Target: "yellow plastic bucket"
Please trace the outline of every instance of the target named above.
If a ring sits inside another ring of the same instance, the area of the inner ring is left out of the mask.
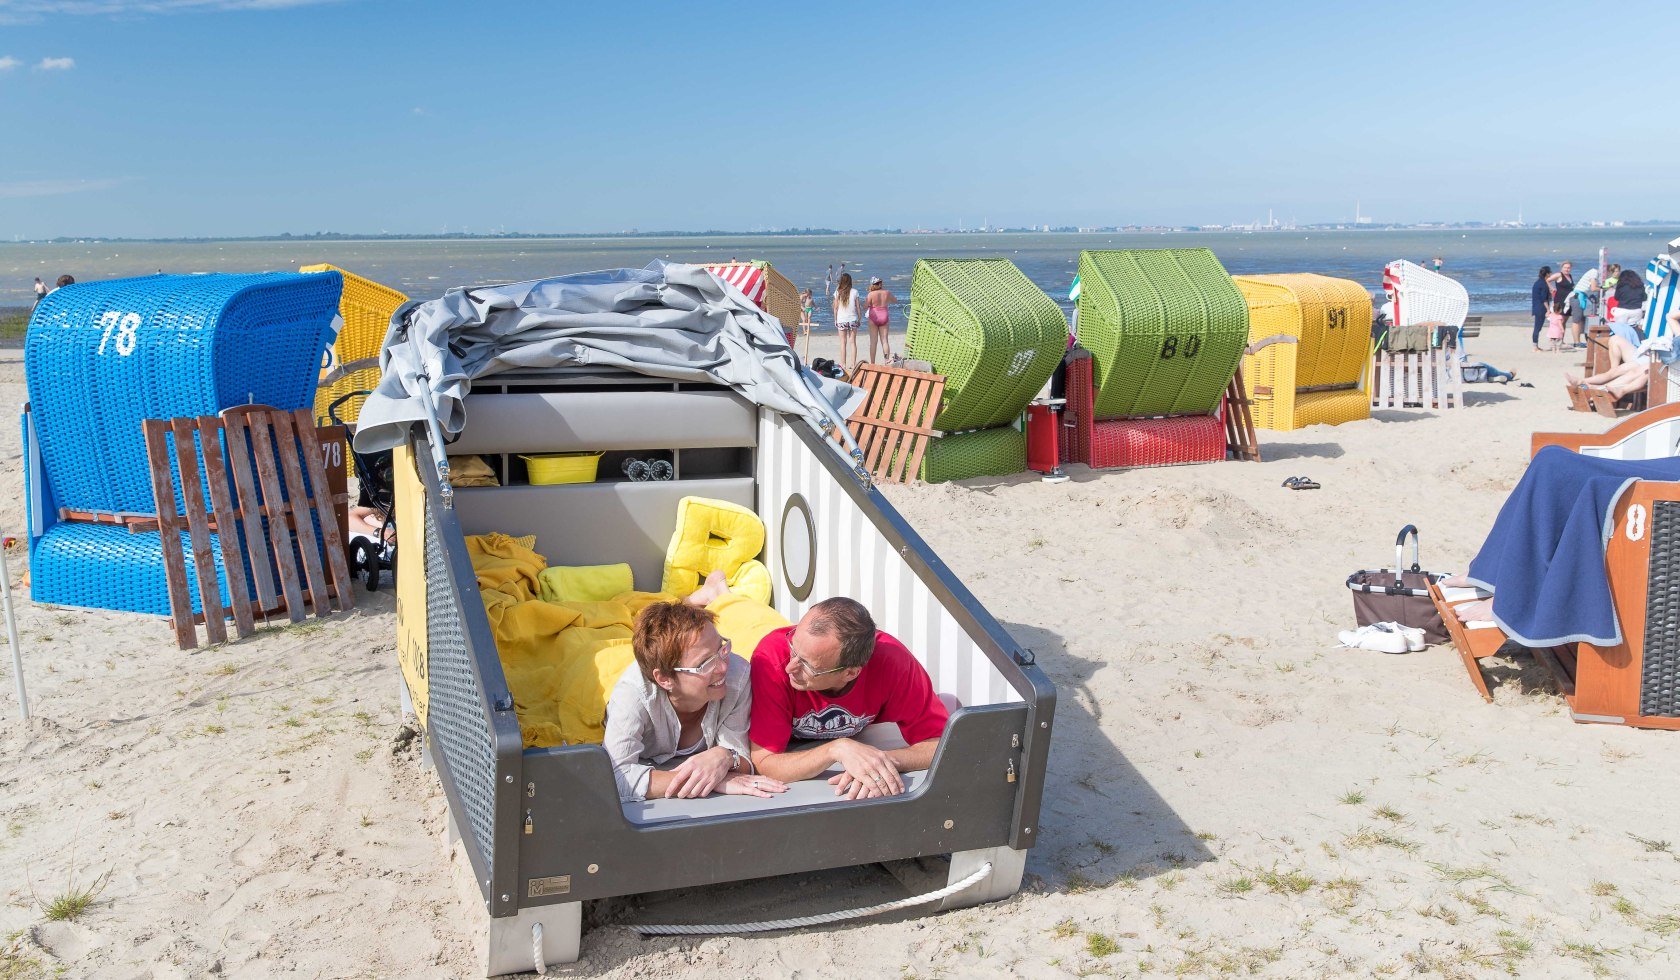
[[[534,485],[545,485],[593,482],[596,477],[598,464],[603,452],[573,452],[565,453],[522,455],[527,464],[529,482]]]

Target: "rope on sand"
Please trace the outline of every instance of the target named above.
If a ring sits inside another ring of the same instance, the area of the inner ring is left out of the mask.
[[[794,918],[742,924],[664,925],[631,924],[627,927],[643,936],[704,935],[766,932],[815,926],[875,915],[936,901],[961,891],[983,880],[992,871],[992,864],[988,861],[972,873],[961,880],[934,891],[904,899],[868,907]]]
[[[535,922],[532,927],[532,946],[534,965],[534,972],[539,976],[546,976],[546,964],[544,959],[543,938],[543,928],[541,922]]]

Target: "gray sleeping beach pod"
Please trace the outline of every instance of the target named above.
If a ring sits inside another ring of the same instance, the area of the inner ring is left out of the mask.
[[[725,386],[576,366],[481,377],[463,403],[466,424],[448,453],[485,455],[508,486],[446,489],[434,468],[429,426],[413,423],[395,459],[399,532],[399,652],[409,693],[424,718],[425,747],[447,797],[450,835],[459,835],[485,915],[484,965],[488,975],[531,970],[536,926],[547,963],[577,959],[583,901],[908,858],[949,857],[949,883],[979,877],[936,907],[959,907],[1007,897],[1019,888],[1026,852],[1035,842],[1056,694],[1046,677],[884,498],[806,420],[755,405]],[[774,608],[791,620],[828,595],[849,595],[869,607],[881,628],[902,639],[929,671],[936,691],[957,704],[930,771],[907,777],[907,793],[887,800],[837,801],[823,779],[804,781],[778,799],[620,802],[607,755],[599,746],[525,749],[463,538],[497,530],[538,534],[539,547],[552,564],[630,563],[639,589],[656,591],[679,500],[688,494],[725,499],[753,508],[768,528],[763,560],[774,577]],[[606,451],[596,483],[536,486],[519,483],[519,453]],[[672,461],[676,479],[649,483],[623,480],[617,461],[629,452]]]

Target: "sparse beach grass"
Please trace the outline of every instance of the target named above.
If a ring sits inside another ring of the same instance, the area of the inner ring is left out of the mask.
[[[25,308],[0,308],[0,341],[15,341],[23,339],[26,333],[29,317],[29,311]]]
[[[1032,481],[882,488],[883,494],[1051,677],[1060,692],[1039,845],[1027,854],[1027,887],[1001,904],[763,936],[644,941],[612,921],[585,932],[583,972],[608,979],[674,973],[711,980],[798,962],[818,975],[1353,976],[1666,976],[1680,974],[1680,888],[1670,874],[1680,838],[1639,814],[1680,809],[1666,766],[1668,736],[1572,725],[1556,693],[1514,692],[1509,672],[1485,706],[1447,648],[1392,658],[1333,647],[1351,617],[1340,576],[1382,562],[1415,497],[1454,515],[1426,526],[1428,568],[1462,567],[1518,474],[1534,429],[1600,430],[1603,422],[1562,410],[1541,382],[1566,359],[1527,353],[1526,337],[1487,328],[1476,355],[1536,380],[1536,391],[1477,387],[1466,410],[1261,435],[1268,462],[1088,473],[1056,488]],[[115,871],[103,895],[57,870],[0,912],[0,980],[145,972],[144,959],[169,956],[184,975],[245,975],[277,955],[303,973],[331,973],[353,958],[372,976],[465,975],[475,939],[440,850],[442,791],[399,740],[391,596],[380,592],[354,615],[266,630],[217,650],[177,654],[156,621],[21,606],[26,658],[41,720],[26,729],[0,722],[0,745],[18,778],[0,788],[0,862],[19,867],[74,850],[84,866]],[[815,874],[811,897],[785,879],[739,885],[736,893],[800,915],[840,906]],[[22,526],[20,474],[0,497],[0,524]],[[1315,496],[1278,490],[1281,478],[1304,472],[1325,485]],[[22,368],[0,366],[0,397],[23,400]],[[902,896],[897,883],[865,884],[856,906]],[[179,936],[166,952],[149,944],[163,921]],[[0,451],[18,454],[17,433],[0,429]],[[222,903],[200,921],[179,911]],[[51,903],[80,919],[47,920]]]

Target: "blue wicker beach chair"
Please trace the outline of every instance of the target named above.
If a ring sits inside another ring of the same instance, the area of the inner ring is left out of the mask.
[[[156,534],[131,534],[124,521],[155,513],[154,484],[141,427],[144,419],[212,416],[229,407],[256,402],[289,409],[312,406],[323,351],[331,342],[342,280],[336,272],[306,275],[291,273],[151,277],[78,284],[53,292],[34,311],[26,341],[30,532],[33,597],[39,602],[164,614],[170,609]],[[220,579],[220,549],[212,539]]]

